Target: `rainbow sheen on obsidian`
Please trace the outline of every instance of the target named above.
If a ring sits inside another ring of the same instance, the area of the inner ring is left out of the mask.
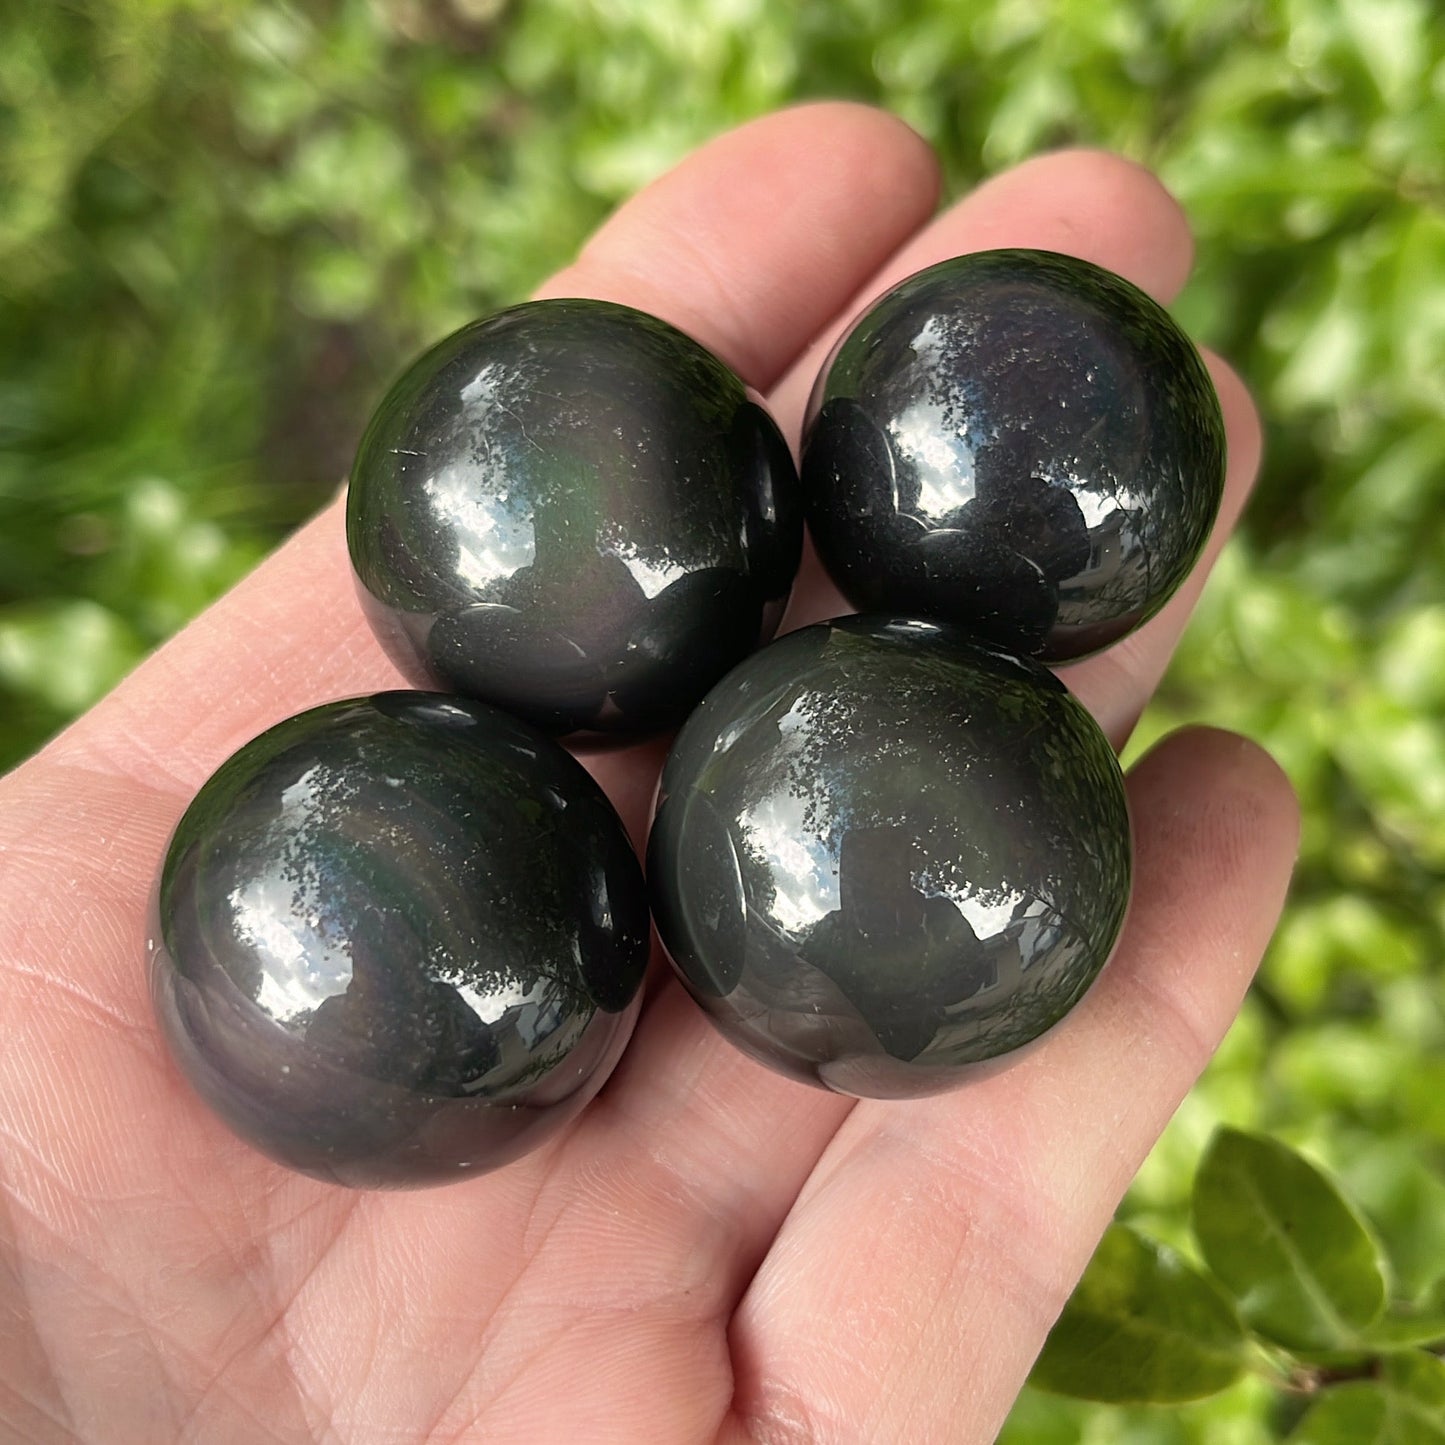
[[[377,634],[398,666],[416,683],[489,700],[551,732],[645,733],[677,725],[723,673],[775,633],[802,552],[801,498],[791,454],[771,418],[727,365],[678,329],[634,309],[592,300],[549,300],[521,305],[465,327],[417,359],[383,400],[362,441],[353,471],[347,510],[347,538],[362,603]]]
[[[1047,251],[999,250],[961,256],[922,271],[891,290],[855,323],[824,368],[810,405],[802,472],[808,524],[821,558],[844,594],[860,609],[896,611],[954,622],[1009,649],[1057,662],[1083,656],[1118,640],[1159,611],[1197,561],[1218,512],[1225,476],[1225,435],[1218,399],[1199,353],[1161,305],[1123,279],[1087,262]]]
[[[906,1097],[952,1088],[1042,1035],[1077,1003],[1111,955],[1126,912],[1131,880],[1131,838],[1122,777],[1112,750],[1089,714],[1043,666],[979,645],[952,627],[913,620],[864,616],[840,619],[791,633],[751,657],[715,688],[678,735],[664,769],[647,858],[653,913],[663,943],[682,981],[724,1034],[747,1053],[789,1077],[864,1097]]]
[[[151,987],[163,1033],[183,1074],[235,1133],[283,1164],[332,1182],[366,1188],[443,1183],[504,1164],[540,1143],[581,1110],[610,1074],[633,1028],[649,941],[642,871],[612,806],[580,764],[536,730],[484,704],[430,694],[395,692],[327,704],[282,722],[240,749],[203,786],[174,831],[159,879],[152,926]]]

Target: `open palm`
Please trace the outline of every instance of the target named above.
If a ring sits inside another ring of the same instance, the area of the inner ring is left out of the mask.
[[[354,1193],[289,1174],[238,1143],[204,1110],[169,1064],[150,1015],[144,953],[148,891],[168,834],[195,788],[233,748],[280,718],[326,699],[399,685],[353,602],[339,512],[332,507],[38,757],[0,784],[0,1438],[28,1442],[662,1442],[984,1442],[992,1440],[1049,1328],[1140,1161],[1227,1027],[1274,923],[1293,856],[1296,822],[1290,789],[1266,757],[1239,738],[1195,730],[1159,746],[1129,778],[1137,848],[1135,903],[1118,956],[1073,1016],[1016,1066],[953,1094],[909,1103],[857,1103],[778,1079],[728,1048],[671,980],[654,979],[634,1042],[613,1079],[575,1125],[517,1164],[448,1189],[408,1194]],[[544,294],[600,296],[654,311],[710,345],[769,399],[791,435],[825,348],[861,303],[904,274],[965,249],[1027,244],[1084,255],[1168,300],[1188,271],[1190,244],[1179,210],[1148,175],[1124,160],[1083,152],[1047,156],[1000,176],[935,220],[936,168],[923,142],[892,118],[860,107],[828,103],[774,115],[712,142],[621,210]],[[1201,584],[1203,572],[1136,637],[1066,675],[1118,744],[1152,691]],[[1231,466],[1218,549],[1258,461],[1258,427],[1240,383],[1212,362],[1230,432]],[[639,838],[662,747],[651,744],[588,759]],[[788,625],[846,610],[809,563]]]

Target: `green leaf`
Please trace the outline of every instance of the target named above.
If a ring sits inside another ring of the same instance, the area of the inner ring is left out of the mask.
[[[1371,1350],[1385,1352],[1432,1344],[1445,1340],[1445,1312],[1437,1308],[1413,1312],[1402,1307],[1390,1311],[1367,1327],[1361,1333],[1361,1343]]]
[[[1424,29],[1428,23],[1426,7],[1422,0],[1344,0],[1340,11],[1350,36],[1386,104],[1394,110],[1416,96],[1429,49],[1424,42]]]
[[[1418,1351],[1386,1361],[1384,1368],[1385,1380],[1391,1391],[1409,1400],[1414,1406],[1432,1411],[1437,1429],[1445,1427],[1445,1362],[1432,1354]]]
[[[1390,1259],[1396,1298],[1421,1302],[1425,1291],[1445,1274],[1445,1182],[1421,1157],[1418,1128],[1412,1126],[1400,1135],[1385,1133],[1376,1127],[1342,1135],[1334,1155],[1341,1160],[1341,1175],[1351,1195],[1370,1220]],[[1399,1021],[1387,1018],[1381,1022],[1381,1032],[1388,1031],[1402,1060],[1395,1072],[1396,1079],[1410,1079],[1417,1062],[1404,1042]],[[1428,1014],[1408,992],[1400,1007],[1410,1018],[1419,1018],[1428,1025]],[[1429,1034],[1422,1042],[1429,1046]]]
[[[1214,1285],[1174,1251],[1145,1239],[1123,1225],[1110,1227],[1049,1337],[1029,1381],[1035,1386],[1055,1393],[1104,1402],[1179,1402],[1215,1394],[1243,1374],[1248,1343],[1231,1306]]]
[[[1330,1388],[1289,1438],[1293,1445],[1445,1445],[1445,1363],[1419,1351],[1387,1360],[1378,1381],[1357,1382]]]
[[[1372,1235],[1330,1181],[1313,1165],[1280,1141],[1224,1128],[1215,1135],[1196,1173],[1193,1198],[1193,1226],[1206,1262],[1237,1299],[1242,1315],[1258,1332],[1282,1344],[1299,1349],[1347,1349],[1384,1308],[1386,1291],[1382,1262]]]
[[[1389,1419],[1389,1396],[1382,1386],[1374,1382],[1359,1382],[1333,1388],[1313,1407],[1290,1437],[1291,1445],[1405,1445],[1405,1439],[1392,1431]]]

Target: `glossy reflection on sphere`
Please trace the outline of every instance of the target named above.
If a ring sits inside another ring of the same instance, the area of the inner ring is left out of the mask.
[[[900,1097],[947,1089],[1050,1028],[1079,999],[1110,956],[1127,908],[1131,870],[1129,822],[1118,761],[1090,716],[1043,667],[978,645],[951,626],[867,616],[836,620],[786,635],[731,672],[680,731],[664,770],[647,858],[653,910],[662,941],[685,984],[727,1036],[755,1058],[795,1078],[859,1096]]]
[[[158,883],[150,978],[158,1017],[181,1071],[234,1131],[282,1163],[333,1182],[368,1187],[438,1183],[500,1165],[531,1148],[580,1110],[609,1074],[631,1033],[647,951],[648,921],[642,872],[614,810],[584,768],[538,731],[481,703],[429,694],[394,692],[329,704],[280,723],[235,753],[206,783],[175,829]]]
[[[401,669],[417,683],[492,701],[551,732],[643,733],[677,725],[722,674],[775,632],[802,550],[801,498],[793,460],[776,426],[735,375],[706,349],[663,321],[620,305],[588,300],[550,300],[521,305],[466,327],[421,356],[384,399],[361,443],[349,491],[346,533],[361,600],[379,637]]]
[[[859,608],[905,612],[955,622],[1010,649],[1057,662],[1112,644],[1154,614],[1183,581],[1202,550],[1220,505],[1225,471],[1224,429],[1217,397],[1199,354],[1167,312],[1135,286],[1087,262],[1047,252],[1003,249],[958,257],[916,274],[886,295],[856,323],[824,369],[810,406],[802,473],[808,522],[820,555],[845,595]]]

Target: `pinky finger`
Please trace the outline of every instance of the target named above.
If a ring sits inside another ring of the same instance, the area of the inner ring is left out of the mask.
[[[1260,749],[1230,734],[1192,729],[1164,741],[1133,770],[1128,783],[1137,839],[1135,902],[1117,956],[1070,1018],[1011,1068],[951,1095],[905,1103],[859,1103],[812,1173],[731,1323],[736,1389],[731,1440],[866,1440],[879,1444],[945,1438],[960,1445],[992,1441],[1050,1328],[1136,1170],[1231,1023],[1278,917],[1297,844],[1297,811],[1287,780]]]

